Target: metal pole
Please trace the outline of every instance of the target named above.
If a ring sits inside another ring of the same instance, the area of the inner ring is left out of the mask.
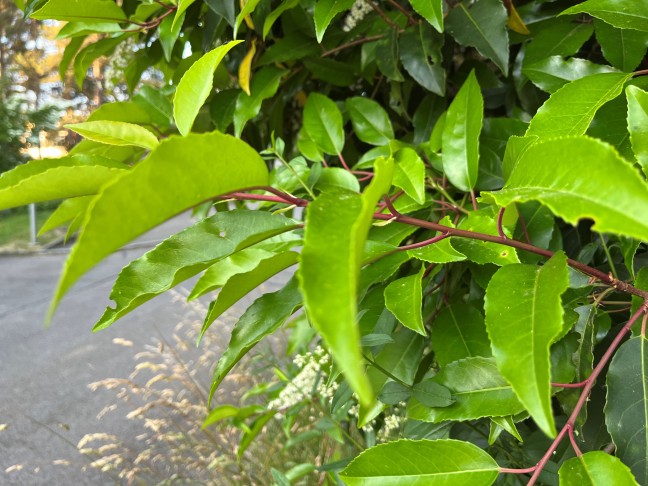
[[[30,231],[30,240],[31,244],[37,244],[37,235],[36,212],[36,206],[32,202],[29,206]]]

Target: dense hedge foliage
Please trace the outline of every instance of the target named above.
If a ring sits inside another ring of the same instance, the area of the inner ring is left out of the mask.
[[[179,283],[204,271],[189,298],[219,290],[204,321],[203,334],[237,300],[276,274],[297,264],[296,274],[284,288],[256,299],[236,324],[228,348],[216,364],[212,393],[237,362],[265,337],[284,327],[292,330],[288,352],[298,353],[292,377],[280,372],[281,384],[253,390],[269,407],[216,405],[205,423],[227,420],[244,429],[239,454],[272,417],[282,418],[288,444],[301,408],[317,406],[310,437],[331,436],[341,445],[316,465],[273,471],[274,481],[284,485],[314,471],[333,484],[520,484],[647,484],[648,350],[645,333],[647,309],[648,175],[648,11],[645,0],[474,0],[286,0],[179,0],[17,0],[31,18],[66,21],[59,35],[70,38],[61,70],[73,69],[79,84],[93,60],[116,51],[128,56],[123,75],[133,98],[99,107],[85,122],[69,127],[86,138],[64,159],[34,161],[0,177],[0,208],[66,197],[46,227],[68,224],[79,235],[62,274],[54,305],[89,268],[130,240],[185,209],[196,208],[206,217],[122,269],[111,295],[114,302],[94,327],[101,329]],[[165,79],[163,87],[141,84],[153,71]],[[357,458],[341,455],[351,447]]]

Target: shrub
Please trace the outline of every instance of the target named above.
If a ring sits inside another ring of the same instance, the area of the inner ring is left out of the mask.
[[[71,37],[61,69],[73,64],[79,80],[92,60],[128,42],[137,49],[123,73],[133,99],[100,107],[84,122],[69,127],[87,138],[64,159],[32,162],[0,178],[0,208],[38,200],[66,198],[55,217],[80,225],[78,240],[67,261],[52,308],[85,272],[112,251],[180,211],[199,207],[207,218],[177,234],[123,269],[110,296],[115,301],[93,328],[98,331],[182,281],[203,272],[189,299],[220,289],[203,322],[202,333],[239,298],[281,271],[297,264],[295,275],[282,289],[257,298],[235,325],[228,347],[216,363],[210,397],[237,362],[267,336],[286,326],[293,327],[293,351],[305,346],[312,352],[282,391],[269,389],[270,409],[236,412],[247,442],[280,412],[289,430],[294,411],[308,403],[323,407],[335,420],[319,428],[312,414],[315,429],[366,450],[355,457],[330,457],[316,468],[349,484],[486,484],[499,483],[630,484],[646,482],[646,261],[648,198],[648,95],[646,91],[648,16],[640,0],[535,1],[487,0],[463,1],[333,0],[243,1],[238,13],[233,1],[35,0],[23,6],[32,18],[68,21],[60,35]],[[150,78],[164,77],[165,85],[157,90],[140,83],[143,72]],[[294,475],[274,470],[274,481],[285,485]],[[209,424],[224,415],[219,406],[206,417]],[[377,437],[366,427],[373,422],[387,432]],[[89,45],[83,39],[97,31],[105,35]]]

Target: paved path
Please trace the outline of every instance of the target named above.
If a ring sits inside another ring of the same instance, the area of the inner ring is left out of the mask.
[[[115,484],[110,477],[95,470],[81,471],[89,461],[74,449],[80,438],[87,433],[109,431],[120,436],[127,435],[133,424],[113,412],[97,420],[97,413],[107,404],[116,401],[112,392],[92,392],[86,387],[89,383],[109,377],[127,377],[132,370],[134,349],[150,342],[158,331],[168,337],[184,311],[181,303],[172,303],[170,296],[164,295],[150,301],[105,331],[93,334],[90,329],[109,302],[108,296],[113,283],[122,267],[152,246],[146,242],[159,241],[190,224],[189,216],[180,216],[141,238],[141,246],[113,254],[84,277],[63,300],[49,329],[44,328],[44,317],[66,256],[65,252],[59,251],[29,256],[0,257],[0,422],[8,426],[0,434],[0,484],[41,485],[90,485]],[[135,348],[119,346],[111,342],[116,336],[135,342]]]

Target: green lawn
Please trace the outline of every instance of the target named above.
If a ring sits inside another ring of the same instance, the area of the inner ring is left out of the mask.
[[[17,246],[21,247],[25,246],[29,243],[30,239],[29,212],[27,207],[5,214],[0,214],[0,247],[9,246]],[[41,226],[52,213],[54,209],[44,209],[38,208],[36,213],[37,215],[37,229]],[[55,230],[47,233],[37,238],[37,242],[40,244],[48,243],[61,236],[61,232]]]

